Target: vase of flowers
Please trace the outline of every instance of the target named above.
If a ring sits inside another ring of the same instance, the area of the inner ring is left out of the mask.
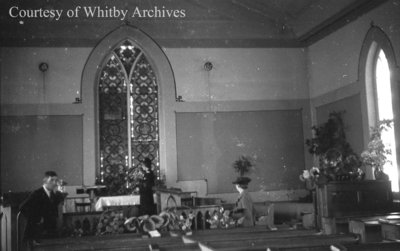
[[[310,191],[315,189],[320,175],[320,171],[318,167],[313,167],[308,170],[303,170],[303,172],[299,177],[301,181],[305,182],[306,190],[308,190]]]
[[[366,167],[369,167],[373,169],[375,180],[387,180],[389,179],[388,175],[384,173],[384,165],[387,163],[392,163],[388,157],[392,154],[391,149],[388,149],[383,142],[381,136],[382,136],[382,132],[387,130],[392,127],[393,120],[380,120],[376,126],[371,128],[371,133],[370,140],[368,144],[367,149],[362,152],[361,155],[362,164]]]

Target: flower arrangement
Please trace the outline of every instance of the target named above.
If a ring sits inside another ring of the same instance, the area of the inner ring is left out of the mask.
[[[161,212],[159,215],[145,215],[137,217],[124,218],[121,210],[107,210],[102,213],[96,228],[96,235],[103,235],[127,233],[131,233],[135,232],[140,233],[147,233],[155,230],[163,232],[164,231],[175,232],[177,231],[184,234],[190,234],[193,228],[193,223],[195,219],[195,212],[189,209],[187,214],[181,213],[178,209],[180,208],[173,207]],[[231,228],[239,224],[241,219],[235,220],[232,216],[232,212],[221,207],[219,210],[215,210],[208,219],[206,216],[206,221],[209,225],[211,229],[220,228]]]
[[[172,230],[179,230],[185,232],[190,232],[192,227],[193,220],[195,217],[194,212],[192,211],[187,215],[183,213],[184,214],[178,214],[177,210],[178,209],[174,208],[169,210],[161,212],[160,216],[161,216],[170,223],[165,226],[165,230],[171,231]]]
[[[165,231],[181,231],[185,233],[190,232],[192,228],[192,224],[195,217],[194,213],[192,211],[187,215],[183,213],[178,215],[177,209],[173,208],[162,212],[158,215],[150,215],[152,216],[145,215],[138,217],[131,217],[125,220],[123,224],[127,232],[137,232],[146,233],[154,230]]]
[[[388,176],[384,172],[384,164],[392,162],[386,157],[392,154],[391,149],[386,148],[381,138],[383,131],[387,131],[392,126],[393,120],[380,120],[376,126],[371,128],[371,132],[370,141],[366,150],[361,153],[361,160],[364,166],[369,166],[374,168],[375,179],[388,179]]]
[[[303,170],[303,173],[299,176],[300,180],[306,183],[306,188],[307,190],[311,190],[315,188],[316,184],[317,184],[320,173],[320,171],[318,167],[313,167],[308,170]]]
[[[231,211],[227,210],[225,210],[222,206],[219,211],[214,211],[210,218],[206,220],[210,225],[211,230],[212,229],[221,228],[228,228],[235,227],[237,223],[231,216]]]
[[[123,211],[111,210],[107,210],[102,213],[102,214],[97,225],[96,235],[113,234],[117,234],[122,233],[125,231],[124,226],[124,218],[122,212]]]
[[[142,168],[141,166],[137,166],[130,169],[127,174],[127,186],[131,188],[131,193],[136,193],[140,192],[138,190],[140,186],[143,181],[145,176],[145,172]]]
[[[328,183],[330,181],[363,180],[365,175],[364,171],[360,167],[360,162],[359,158],[355,155],[348,155],[345,160],[337,149],[330,149],[325,155],[321,157],[320,167],[313,167],[309,170],[303,170],[303,172],[300,176],[300,180],[306,183],[306,189],[309,190],[315,189],[316,185]]]
[[[313,126],[314,138],[306,140],[306,144],[309,148],[309,152],[319,158],[319,168],[314,167],[307,172],[301,175],[301,180],[320,184],[336,180],[360,180],[364,178],[364,172],[360,169],[361,165],[360,157],[353,151],[345,136],[344,123],[342,117],[343,112],[333,112],[329,114],[329,118],[327,122],[319,126]]]
[[[253,164],[249,157],[242,155],[233,163],[233,167],[236,172],[239,173],[240,176],[243,176],[250,171],[250,170],[253,166]]]

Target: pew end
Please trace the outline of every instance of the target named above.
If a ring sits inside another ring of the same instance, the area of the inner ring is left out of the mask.
[[[201,251],[214,251],[217,250],[203,243],[199,242],[198,244]]]
[[[194,239],[186,236],[182,236],[182,240],[184,244],[187,244],[196,243],[198,242]]]
[[[331,245],[330,246],[330,251],[347,251],[347,249],[344,245],[340,244],[333,244]]]
[[[160,251],[160,248],[158,244],[149,244],[149,251]]]
[[[277,229],[274,223],[274,212],[275,204],[273,203],[269,204],[262,207],[266,207],[262,209],[261,210],[256,208],[256,219],[255,224],[258,225],[265,226],[271,230],[277,230]]]

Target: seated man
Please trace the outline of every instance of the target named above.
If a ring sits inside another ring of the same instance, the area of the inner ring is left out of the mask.
[[[65,196],[61,191],[61,184],[57,184],[58,182],[57,174],[53,171],[46,171],[43,180],[43,186],[31,193],[27,199],[21,204],[20,211],[27,221],[23,241],[31,244],[39,241],[37,240],[44,237],[48,238],[57,236],[58,205],[62,202]]]

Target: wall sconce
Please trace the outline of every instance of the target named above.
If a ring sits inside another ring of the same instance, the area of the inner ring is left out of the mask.
[[[80,85],[81,86],[80,90],[77,91],[77,97],[76,97],[74,102],[72,103],[74,104],[78,104],[82,103],[82,86]]]
[[[210,71],[213,69],[213,64],[210,62],[208,61],[204,63],[204,69],[209,72]]]
[[[41,101],[42,103],[46,103],[46,81],[45,74],[48,70],[49,69],[49,65],[47,63],[43,62],[40,62],[38,66],[39,69],[42,73],[42,78],[43,78],[42,82],[42,86]]]
[[[73,103],[73,104],[77,104],[82,103],[82,101],[80,97],[76,97],[74,102]]]

